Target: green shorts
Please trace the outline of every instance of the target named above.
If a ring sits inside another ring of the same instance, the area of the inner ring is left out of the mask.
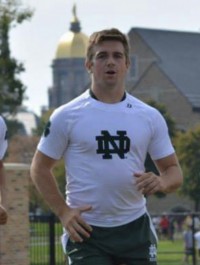
[[[153,226],[148,214],[144,214],[143,216],[132,222],[121,226],[115,227],[108,227],[110,228],[92,226],[93,230],[89,239],[85,239],[82,243],[73,242],[69,239],[67,243],[66,250],[68,255],[69,265],[119,265],[123,264],[130,265],[157,265],[157,240]]]

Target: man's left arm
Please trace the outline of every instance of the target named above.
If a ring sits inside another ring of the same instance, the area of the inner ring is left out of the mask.
[[[136,184],[139,191],[146,195],[150,195],[155,193],[158,192],[169,193],[174,191],[180,187],[183,181],[183,176],[182,171],[177,158],[176,154],[175,153],[173,154],[168,156],[164,158],[154,161],[155,164],[160,174],[159,176],[152,172],[139,173],[135,173],[134,176],[137,177]]]

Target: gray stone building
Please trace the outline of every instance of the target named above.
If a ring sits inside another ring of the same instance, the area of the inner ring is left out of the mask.
[[[165,105],[169,113],[174,119],[179,130],[185,130],[200,125],[200,34],[198,33],[174,31],[137,28],[133,28],[129,31],[128,35],[130,42],[132,58],[132,69],[129,76],[128,89],[130,93],[143,100],[147,100],[152,99]]]
[[[165,105],[169,113],[174,119],[178,129],[185,131],[200,124],[200,33],[149,29],[145,28],[131,28],[127,35],[130,41],[131,55],[131,67],[127,81],[127,90],[135,96],[145,101],[152,99]],[[76,14],[76,8],[74,5],[73,12],[73,17],[70,26],[70,30],[61,36],[56,49],[56,53],[52,63],[53,86],[48,89],[49,103],[49,108],[54,108],[69,101],[84,91],[89,86],[89,76],[85,69],[84,65],[86,49],[88,42],[88,38],[81,30],[80,23]]]

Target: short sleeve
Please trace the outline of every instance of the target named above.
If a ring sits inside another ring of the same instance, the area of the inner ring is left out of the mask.
[[[152,159],[155,160],[163,158],[175,152],[175,151],[170,138],[167,125],[165,120],[164,118],[159,111],[155,110],[152,121],[152,130],[153,132],[151,141],[149,147],[148,151]]]
[[[55,111],[51,116],[45,128],[42,136],[37,147],[39,151],[40,151],[46,155],[56,160],[59,160],[63,155],[65,150],[66,150],[68,142],[68,136],[67,123],[68,122],[63,119],[63,115]]]

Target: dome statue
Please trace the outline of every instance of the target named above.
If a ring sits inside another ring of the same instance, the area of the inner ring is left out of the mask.
[[[77,17],[76,10],[76,5],[74,5],[72,10],[73,14],[73,15],[70,26],[70,30],[61,36],[57,46],[55,59],[77,58],[84,58],[86,54],[86,50],[88,43],[88,36],[81,32],[80,22],[79,21]]]

